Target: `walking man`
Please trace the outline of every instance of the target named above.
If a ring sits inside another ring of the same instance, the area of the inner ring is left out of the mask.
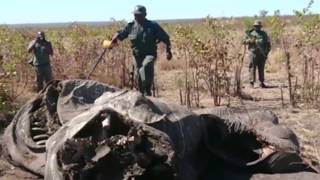
[[[261,88],[266,88],[266,86],[264,83],[264,69],[267,58],[269,53],[271,49],[271,46],[269,38],[266,32],[262,30],[262,22],[258,20],[254,22],[253,27],[252,29],[246,32],[246,34],[245,38],[243,42],[245,45],[248,45],[249,52],[249,56],[250,64],[249,62],[250,79],[250,83],[253,88],[254,84],[256,79],[256,69],[258,68],[259,79]]]
[[[37,86],[37,91],[39,91],[43,89],[44,84],[46,84],[50,81],[52,80],[52,72],[50,62],[50,56],[54,55],[53,54],[53,51],[51,43],[45,39],[45,35],[44,32],[38,32],[35,40],[31,41],[28,47],[28,51],[29,53],[33,53],[33,58],[28,62],[35,67]]]
[[[116,44],[118,40],[123,40],[127,38],[131,41],[131,47],[133,52],[135,68],[135,77],[138,82],[139,90],[143,95],[151,96],[151,87],[153,83],[154,77],[154,64],[157,57],[157,44],[162,41],[166,46],[167,60],[171,60],[172,56],[170,39],[167,33],[163,29],[160,25],[153,21],[146,19],[147,12],[145,6],[137,5],[134,10],[134,21],[127,24],[124,28],[114,35],[111,43]]]

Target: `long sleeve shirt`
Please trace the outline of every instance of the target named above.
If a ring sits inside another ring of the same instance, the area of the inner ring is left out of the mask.
[[[119,40],[123,40],[127,38],[131,41],[131,45],[134,55],[155,55],[156,57],[157,51],[157,44],[158,42],[162,42],[166,44],[168,48],[169,47],[171,46],[170,39],[169,35],[165,32],[161,26],[157,23],[146,19],[143,23],[144,24],[140,24],[135,21],[128,23],[126,27],[125,27],[120,31],[118,33],[118,38]]]

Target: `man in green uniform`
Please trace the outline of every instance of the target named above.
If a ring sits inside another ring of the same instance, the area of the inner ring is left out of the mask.
[[[140,92],[145,95],[151,96],[151,87],[153,83],[154,75],[154,64],[157,57],[157,43],[162,42],[167,45],[166,46],[167,59],[171,60],[172,56],[170,39],[167,33],[155,22],[146,19],[146,7],[139,5],[134,8],[134,15],[135,21],[128,23],[126,27],[115,34],[112,40],[112,44],[116,44],[118,40],[123,40],[127,37],[131,42],[131,47],[133,51],[133,55],[135,59],[136,78],[138,82]]]
[[[271,49],[271,46],[269,38],[266,32],[262,30],[261,31],[262,25],[261,21],[256,20],[253,25],[253,29],[250,30],[246,32],[246,34],[245,38],[243,42],[244,44],[248,45],[249,53],[249,58],[250,62],[249,66],[250,74],[250,83],[253,88],[255,82],[256,76],[256,68],[258,68],[258,71],[260,83],[260,87],[262,88],[266,88],[266,86],[264,83],[264,69],[267,58],[269,53]]]
[[[28,51],[29,53],[33,53],[33,57],[30,61],[29,63],[34,66],[36,72],[37,86],[37,91],[39,91],[43,89],[44,84],[46,84],[50,81],[52,80],[52,72],[50,62],[50,56],[54,55],[53,54],[53,51],[51,43],[45,39],[45,35],[44,32],[38,32],[35,40],[31,41],[28,47]]]

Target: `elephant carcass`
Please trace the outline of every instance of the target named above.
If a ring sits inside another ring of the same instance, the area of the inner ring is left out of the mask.
[[[111,179],[124,179],[134,177],[142,179],[172,179],[176,178],[185,179],[210,179],[215,168],[224,164],[244,170],[257,173],[262,172],[288,172],[308,169],[299,156],[299,146],[293,133],[285,127],[274,122],[274,117],[267,112],[250,113],[250,117],[260,117],[253,121],[249,118],[247,113],[227,108],[212,109],[200,112],[193,112],[180,106],[171,105],[152,98],[147,98],[134,91],[119,90],[93,81],[71,80],[52,83],[37,96],[40,105],[34,106],[35,100],[31,101],[21,109],[6,132],[7,142],[7,148],[11,157],[17,153],[9,150],[16,148],[19,156],[11,159],[20,165],[40,175],[44,175],[46,179]],[[32,116],[41,109],[48,96],[53,100],[49,109],[45,104],[44,114],[50,111],[52,118],[43,117],[46,121],[49,139],[45,141],[46,148],[39,152],[29,147],[29,142],[35,143],[31,135],[22,137],[20,131],[33,133],[29,125],[16,128],[20,121],[25,121],[29,124],[33,123],[32,118],[22,118]],[[271,133],[267,128],[263,128],[266,124],[274,129],[283,130],[282,134]],[[29,158],[29,163],[23,163],[29,154],[37,158]],[[300,166],[289,166],[290,164],[298,162]],[[39,164],[36,169],[30,164]],[[24,107],[33,107],[28,110]]]

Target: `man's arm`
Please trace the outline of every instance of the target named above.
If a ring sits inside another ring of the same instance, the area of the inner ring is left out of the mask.
[[[250,34],[251,30],[247,30],[244,38],[242,41],[242,43],[246,45],[253,44],[254,44],[256,40],[255,37],[254,37]]]
[[[36,43],[36,40],[34,40],[30,42],[28,46],[27,50],[30,54],[32,52]]]
[[[52,56],[53,54],[53,50],[52,45],[49,41],[48,43],[47,46],[47,53]]]
[[[258,42],[256,43],[263,44],[263,50],[266,56],[267,56],[271,49],[271,45],[270,40],[266,32],[264,31],[262,31],[262,38],[260,38],[256,41]]]
[[[165,44],[166,44],[167,59],[170,60],[171,60],[172,56],[171,49],[171,45],[170,38],[169,36],[161,26],[157,23],[153,24],[155,25],[155,29],[156,37],[157,39]]]
[[[128,23],[124,28],[116,33],[113,37],[111,42],[113,43],[111,44],[116,44],[117,42],[117,40],[121,40],[121,41],[127,38],[131,31],[133,23]]]
[[[268,55],[271,50],[271,44],[270,39],[267,34],[268,33],[265,33],[267,42],[265,43],[267,43],[266,46],[266,55]]]
[[[171,44],[169,35],[165,32],[163,28],[157,23],[155,23],[155,27],[156,37],[157,39],[165,44],[166,44],[167,48],[168,50],[168,48],[171,49]]]

